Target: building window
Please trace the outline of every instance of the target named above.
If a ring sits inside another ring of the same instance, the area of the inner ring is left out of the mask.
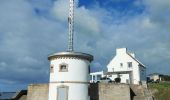
[[[101,79],[101,75],[97,75],[97,80],[100,80]]]
[[[122,68],[123,67],[123,63],[120,63],[120,67]]]
[[[112,68],[113,73],[114,72],[114,68]]]
[[[54,71],[54,66],[52,64],[50,67],[50,73],[53,73]]]
[[[94,76],[90,75],[90,80],[94,80],[91,78]]]
[[[132,66],[132,62],[129,62],[127,63],[129,68],[133,67]]]
[[[68,65],[64,63],[62,64],[60,64],[59,67],[59,72],[68,72]]]

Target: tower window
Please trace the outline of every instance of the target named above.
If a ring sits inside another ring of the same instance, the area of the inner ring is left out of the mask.
[[[68,72],[68,65],[66,64],[60,64],[59,68],[59,72]]]
[[[129,62],[127,63],[129,68],[133,67],[132,66],[132,62]]]
[[[50,72],[53,73],[54,71],[54,66],[52,64],[50,67]]]
[[[122,68],[123,67],[123,63],[120,63],[120,67]]]

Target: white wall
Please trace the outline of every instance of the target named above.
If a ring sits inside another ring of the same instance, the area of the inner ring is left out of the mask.
[[[120,48],[122,49],[118,49],[117,48],[116,55],[110,62],[107,66],[108,70],[108,72],[112,72],[123,71],[131,71],[132,73],[132,80],[133,84],[139,84],[140,78],[140,70],[138,65],[140,64],[132,58],[132,57],[127,54],[127,52],[126,48]],[[125,81],[128,76],[129,75],[124,74],[124,76],[122,73],[123,82],[125,82]],[[127,63],[129,62],[132,62],[132,66],[133,67],[129,68]],[[122,65],[124,66],[120,66],[120,63],[124,64]],[[136,57],[135,56],[134,53],[132,56]]]
[[[50,65],[52,65],[54,68],[54,72],[52,73],[50,73],[50,78],[49,95],[49,100],[57,100],[57,87],[63,85],[68,86],[69,90],[68,95],[68,100],[88,100],[88,90],[89,74],[89,70],[90,62],[87,60],[78,59],[70,58],[69,58],[65,57],[67,58],[55,59],[51,60]],[[68,64],[68,72],[59,72],[59,65],[61,64],[64,63]]]
[[[49,90],[50,97],[49,95],[49,100],[57,100],[57,87],[60,86],[65,85],[63,86],[68,86],[69,87],[68,90],[68,100],[88,100],[89,99],[88,92],[88,85],[84,84],[80,84],[68,83],[70,84],[66,83],[60,83],[56,84],[50,83],[50,87],[49,85],[50,91]]]
[[[102,71],[100,72],[96,72],[90,73],[90,80],[91,78],[90,83],[95,83],[101,79],[97,79],[98,75],[102,78],[103,76],[104,78],[104,72]]]
[[[129,80],[128,84],[129,82],[130,84],[130,74],[120,74],[121,82],[122,83],[127,83],[127,80]],[[116,77],[117,78],[119,76],[115,74],[110,77],[109,78],[114,81]]]
[[[54,68],[54,73],[50,73],[50,82],[61,81],[80,81],[85,82],[89,81],[89,69],[88,67],[90,66],[90,62],[86,60],[70,59],[55,59],[57,60],[52,60],[51,63],[52,66],[53,64]],[[68,72],[59,72],[59,65],[61,64],[64,63],[68,64]]]
[[[152,75],[151,74],[150,79],[153,79],[155,81],[159,79],[160,79],[159,75]]]

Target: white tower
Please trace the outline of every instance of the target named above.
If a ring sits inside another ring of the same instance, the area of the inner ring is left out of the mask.
[[[48,59],[50,62],[50,71],[49,90],[49,100],[89,100],[88,90],[90,69],[90,63],[93,59],[93,56],[88,54],[78,52],[74,52],[73,49],[73,42],[74,24],[74,0],[70,0],[70,6],[68,22],[69,24],[69,37],[68,52],[64,52],[56,53],[52,55],[49,56]]]
[[[88,100],[89,96],[88,95],[89,75],[89,71],[90,63],[93,59],[94,58],[90,55],[81,53],[71,52],[60,52],[62,53],[57,53],[53,55],[49,56],[50,64],[50,75],[49,96],[49,100]]]

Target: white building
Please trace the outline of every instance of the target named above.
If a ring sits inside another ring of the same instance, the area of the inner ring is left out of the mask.
[[[95,83],[99,81],[100,81],[101,78],[104,77],[104,72],[102,71],[100,72],[98,72],[90,73],[90,83]]]
[[[47,100],[89,100],[88,90],[89,80],[89,75],[90,63],[93,59],[93,56],[92,56],[88,54],[73,52],[63,52],[61,53],[57,53],[50,56],[48,58],[50,62],[50,70],[49,95],[49,99]]]
[[[121,83],[122,83],[139,84],[145,82],[146,82],[146,67],[140,62],[135,58],[135,54],[133,53],[129,53],[126,48],[121,48],[116,50],[116,55],[110,62],[107,66],[108,71],[107,75],[113,80],[118,77],[122,78],[121,79]]]
[[[162,81],[162,80],[165,75],[157,73],[152,73],[154,74],[151,74],[148,76],[150,80],[153,80],[154,82],[158,81]]]

